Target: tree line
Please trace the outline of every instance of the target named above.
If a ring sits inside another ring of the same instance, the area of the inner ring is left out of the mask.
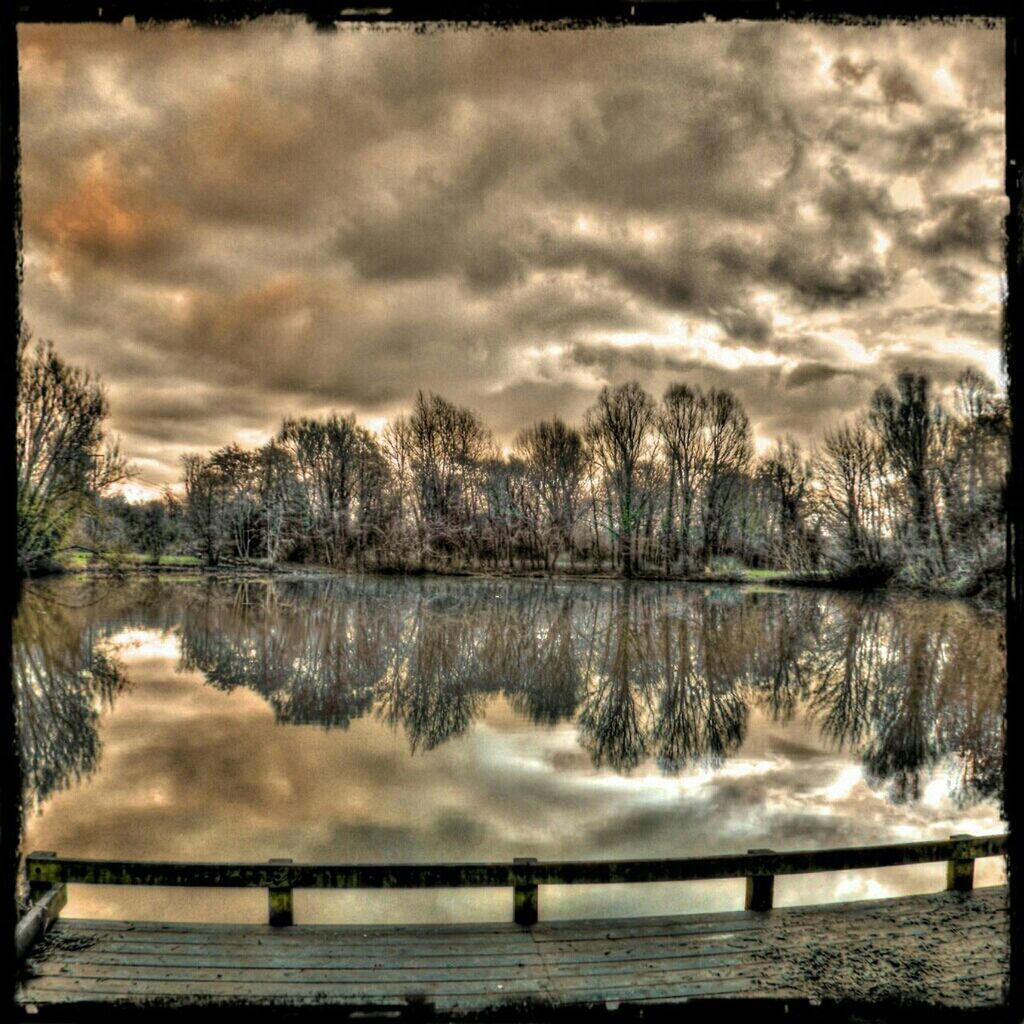
[[[755,458],[750,420],[731,391],[673,383],[658,402],[635,382],[604,388],[578,428],[552,417],[524,428],[504,454],[478,415],[436,394],[418,393],[411,411],[388,424],[379,437],[359,426],[353,416],[289,419],[270,442],[251,452],[232,445],[204,457],[186,456],[181,517],[193,548],[209,566],[226,559],[312,561],[335,567],[438,570],[488,567],[513,571],[591,570],[635,575],[699,573],[737,566],[807,571],[825,568],[851,577],[904,578],[920,584],[1002,571],[1002,491],[1007,462],[1007,405],[990,381],[970,369],[957,380],[952,409],[938,400],[927,376],[906,372],[877,390],[863,416],[828,430],[815,450],[806,452],[790,437]]]
[[[303,562],[357,570],[611,572],[625,576],[696,575],[745,567],[831,574],[861,581],[976,589],[1001,576],[1003,560],[1003,488],[1008,459],[1009,404],[989,379],[969,368],[959,376],[950,401],[942,402],[927,375],[906,371],[876,390],[863,414],[831,428],[807,451],[789,436],[757,456],[748,415],[733,391],[673,382],[657,400],[635,382],[604,387],[578,427],[554,417],[525,426],[504,452],[478,414],[437,394],[418,392],[410,412],[395,417],[378,436],[359,425],[353,415],[287,418],[266,445],[246,450],[236,444],[183,459],[183,494],[139,506],[103,495],[103,488],[125,470],[121,460],[101,443],[105,401],[97,384],[40,345],[19,373],[19,557],[26,566],[52,556],[79,521],[78,537],[99,549],[125,544],[156,555],[170,551],[195,554],[206,565]]]

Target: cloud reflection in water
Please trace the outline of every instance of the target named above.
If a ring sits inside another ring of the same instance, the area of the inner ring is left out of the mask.
[[[336,578],[321,582],[189,583],[141,580],[79,607],[67,607],[68,584],[33,588],[17,625],[22,736],[53,739],[25,744],[41,810],[28,821],[26,845],[84,856],[202,859],[395,860],[680,856],[760,848],[824,847],[998,831],[1003,685],[1000,620],[955,602],[876,601],[814,591],[762,593],[651,585]],[[736,907],[739,889],[729,883],[547,889],[541,898],[549,916]],[[337,893],[316,912],[339,920],[506,917],[507,892]],[[143,893],[76,887],[70,912],[106,915],[262,917],[262,894]],[[779,881],[779,902],[863,896],[941,886],[941,865]],[[982,862],[978,881],[995,881],[999,865]],[[95,666],[117,665],[115,685]]]

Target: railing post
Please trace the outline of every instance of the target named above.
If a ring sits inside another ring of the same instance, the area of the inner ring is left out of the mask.
[[[963,854],[962,849],[954,849],[953,855],[947,863],[947,891],[968,892],[972,891],[974,883],[974,859]],[[955,841],[967,841],[973,839],[973,835],[965,834],[957,834],[950,837]]]
[[[35,851],[26,858],[26,865],[28,869],[30,901],[33,905],[38,903],[57,883],[52,879],[33,879],[31,868],[28,863],[29,861],[36,862],[48,860],[57,860],[57,852],[49,851]]]
[[[268,891],[269,925],[276,927],[291,926],[293,922],[293,889],[289,886],[269,886]],[[292,858],[278,858],[269,860],[269,864],[292,864]]]
[[[745,909],[755,911],[770,911],[773,906],[774,874],[753,874],[746,877]],[[770,849],[748,849],[748,854],[758,855],[775,853]]]
[[[538,886],[534,884],[514,885],[513,917],[516,924],[524,926],[531,926],[538,921]],[[514,858],[513,864],[536,864],[536,858]]]

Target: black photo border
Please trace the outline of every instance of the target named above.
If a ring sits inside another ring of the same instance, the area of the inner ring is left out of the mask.
[[[4,653],[0,679],[4,696],[0,711],[0,863],[0,890],[5,891],[0,929],[6,1000],[19,1019],[32,1019],[14,1005],[14,932],[17,914],[14,898],[21,838],[21,782],[11,673],[12,623],[18,606],[15,513],[15,356],[21,321],[21,232],[18,51],[17,26],[23,23],[119,23],[128,16],[147,23],[182,21],[195,25],[230,25],[273,14],[299,15],[323,31],[348,22],[403,24],[409,26],[526,26],[548,30],[634,24],[661,25],[705,20],[802,21],[878,25],[925,20],[989,19],[1005,30],[1006,192],[1010,208],[1005,223],[1006,292],[1003,304],[1004,360],[1012,418],[1010,467],[1006,483],[1006,684],[1003,812],[1010,827],[1010,972],[1004,1007],[992,1012],[963,1014],[937,1008],[869,1003],[783,1006],[777,1001],[697,1001],[643,1014],[643,1020],[705,1019],[722,1008],[763,1021],[988,1021],[1024,1022],[1024,885],[1014,884],[1014,867],[1024,856],[1014,823],[1024,820],[1024,747],[1024,694],[1017,693],[1024,655],[1024,344],[1018,337],[1024,329],[1024,69],[1024,17],[1010,0],[971,3],[967,0],[817,0],[544,0],[477,3],[433,0],[231,0],[0,0],[0,313],[1,319],[0,404],[5,418],[0,449],[0,477],[7,488],[0,643]],[[204,1009],[135,1009],[132,1015],[100,1007],[71,1012],[67,1019],[87,1020],[126,1016],[212,1018],[225,1014],[223,1005]],[[294,1010],[238,1005],[248,1019],[338,1019],[340,1012],[329,1007]],[[556,1015],[543,1009],[518,1019],[536,1021]],[[440,1021],[425,1008],[421,1016]]]

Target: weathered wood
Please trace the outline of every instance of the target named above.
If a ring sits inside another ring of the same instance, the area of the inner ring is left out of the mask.
[[[746,879],[745,909],[750,911],[763,912],[771,910],[773,905],[774,874],[757,873],[748,875]],[[750,849],[747,854],[756,855],[770,854],[775,852],[769,849]]]
[[[268,886],[268,922],[271,926],[278,927],[292,926],[294,920],[293,909],[293,891],[290,885],[286,884]],[[270,859],[270,863],[283,865],[293,863],[290,858]]]
[[[203,947],[201,952],[168,952],[145,949],[115,949],[91,947],[76,956],[76,963],[96,965],[138,965],[180,967],[225,968],[250,967],[257,962],[262,966],[278,969],[295,969],[355,971],[374,969],[400,969],[407,972],[432,971],[456,963],[461,967],[495,970],[508,967],[521,968],[539,964],[542,956],[535,951],[512,954],[475,955],[461,951],[456,954],[418,956],[400,953],[393,955],[375,953],[351,952],[336,945],[332,951],[302,955],[301,951],[282,953],[271,944],[271,952],[244,947],[230,949]],[[581,963],[600,958],[594,955],[578,958]],[[576,962],[571,955],[566,960]]]
[[[140,994],[155,990],[163,995],[200,997],[207,994],[255,995],[261,997],[294,994],[321,1000],[329,996],[372,1002],[379,996],[414,995],[442,992],[449,995],[472,995],[528,993],[540,991],[539,979],[506,979],[499,981],[452,981],[436,982],[428,979],[418,980],[411,984],[408,979],[394,982],[286,982],[278,979],[234,981],[215,980],[162,980],[155,984],[155,979],[78,978],[68,975],[48,976],[30,980],[26,988],[31,988],[34,997],[50,991],[78,991],[95,995]]]
[[[372,967],[368,968],[315,968],[292,965],[281,967],[266,964],[262,961],[240,966],[175,965],[140,963],[99,964],[77,960],[70,964],[38,964],[33,977],[40,980],[55,977],[80,980],[83,985],[87,979],[102,979],[132,981],[186,981],[198,984],[209,981],[236,981],[258,983],[286,983],[346,985],[399,985],[414,986],[419,982],[438,984],[449,982],[481,983],[488,984],[527,979],[540,970],[540,960],[531,966],[511,965],[500,967],[468,967],[460,963],[412,972],[407,968]]]
[[[373,888],[409,888],[508,887],[550,884],[594,884],[708,880],[765,875],[785,875],[873,868],[948,861],[955,855],[960,861],[1003,855],[1008,848],[1006,834],[963,839],[819,850],[669,859],[610,861],[416,864],[315,864],[181,863],[61,858],[30,853],[25,862],[30,883],[68,883],[210,887]]]
[[[681,970],[728,963],[756,948],[756,944],[693,948],[676,942],[662,945],[631,945],[623,949],[619,943],[606,943],[604,950],[581,951],[554,949],[515,954],[426,956],[359,954],[340,949],[329,955],[303,955],[298,951],[291,953],[213,949],[200,953],[168,953],[161,951],[88,948],[77,953],[74,961],[79,965],[119,967],[124,966],[218,969],[252,968],[255,964],[262,968],[342,971],[399,970],[409,973],[444,971],[454,963],[460,968],[485,970],[496,973],[507,968],[529,968],[548,961],[556,961],[556,969],[561,973],[586,972],[592,967],[601,966],[614,970],[634,964],[674,963]],[[41,973],[63,969],[44,962]]]
[[[414,925],[347,924],[311,925],[296,924],[285,932],[280,932],[265,924],[247,924],[235,922],[125,921],[110,919],[69,919],[62,924],[68,929],[83,928],[91,932],[111,931],[158,935],[179,933],[190,936],[209,936],[211,941],[216,941],[216,934],[235,935],[241,928],[246,936],[275,935],[280,942],[303,941],[341,929],[346,929],[362,936],[385,936],[390,941],[401,941],[403,936],[416,936],[416,942],[429,935],[445,941],[477,941],[482,932],[517,943],[528,942],[529,938],[510,921],[475,922]]]
[[[27,871],[29,886],[30,903],[35,904],[39,902],[51,888],[58,884],[59,880],[43,876],[34,876],[31,871]],[[57,854],[53,851],[37,851],[30,856],[39,863],[56,860]]]
[[[962,892],[968,892],[973,889],[974,881],[974,858],[969,854],[970,849],[969,844],[973,837],[968,834],[957,834],[952,836],[951,840],[957,843],[952,856],[947,862],[947,890]]]
[[[534,884],[517,884],[513,890],[513,920],[517,925],[530,927],[538,922],[538,886]],[[536,864],[536,858],[514,858],[514,864]]]
[[[17,924],[15,932],[15,960],[20,963],[57,918],[67,901],[67,888],[63,884],[47,888]]]
[[[154,940],[114,954],[104,943],[126,931],[60,920],[53,926],[57,942],[40,944],[15,995],[22,1006],[32,1004],[47,1018],[87,1004],[209,1006],[234,1000],[281,1006],[328,1005],[348,1012],[433,1007],[438,1014],[487,1016],[529,1003],[537,1012],[525,1016],[543,1020],[545,1009],[601,1007],[606,1002],[624,1007],[697,998],[757,997],[789,1001],[829,998],[832,985],[872,999],[880,977],[865,965],[884,965],[893,985],[905,968],[908,990],[926,993],[929,1004],[976,1008],[999,1005],[1008,951],[1007,891],[1005,886],[918,896],[776,910],[769,914],[743,911],[700,915],[696,929],[687,916],[539,923],[528,931],[515,925],[379,926],[364,930],[353,926],[181,925],[138,924],[138,931]],[[445,936],[456,939],[451,954],[441,954]],[[203,940],[195,943],[174,941],[192,931]]]

